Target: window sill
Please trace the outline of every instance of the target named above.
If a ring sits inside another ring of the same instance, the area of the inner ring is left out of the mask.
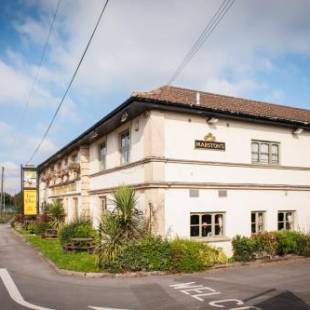
[[[221,236],[217,237],[191,237],[191,240],[195,240],[196,241],[208,243],[211,242],[225,242],[230,241],[232,240],[228,237],[224,236]]]
[[[264,166],[277,167],[281,166],[280,163],[266,163],[256,162],[252,162],[250,163],[254,166]]]

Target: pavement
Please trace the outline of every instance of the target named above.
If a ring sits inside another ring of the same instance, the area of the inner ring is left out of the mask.
[[[84,278],[65,275],[61,275],[18,236],[12,232],[8,225],[0,225],[0,310],[18,310],[25,309],[48,310],[80,310],[93,309],[98,310],[125,309],[129,310],[140,309],[175,309],[179,310],[192,309],[273,309],[289,310],[310,309],[310,259],[302,259],[259,265],[258,264],[220,269],[199,273],[176,275],[154,276],[135,278]]]

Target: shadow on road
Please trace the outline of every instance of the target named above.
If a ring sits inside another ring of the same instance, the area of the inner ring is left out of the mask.
[[[309,310],[310,306],[308,305],[301,299],[289,291],[285,291],[283,292],[255,305],[256,306],[262,309],[267,310],[271,309],[273,310],[277,309],[286,310]]]

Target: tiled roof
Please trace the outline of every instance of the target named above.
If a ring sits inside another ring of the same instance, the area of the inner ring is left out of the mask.
[[[193,106],[197,105],[197,93],[199,93],[200,101],[200,106],[207,108],[216,112],[221,112],[248,116],[271,119],[271,120],[286,121],[301,123],[308,125],[310,124],[310,110],[295,108],[287,106],[268,103],[234,97],[215,94],[172,86],[164,86],[149,92],[134,92],[132,96],[144,99],[149,99],[162,102],[182,104],[183,105],[189,105]]]

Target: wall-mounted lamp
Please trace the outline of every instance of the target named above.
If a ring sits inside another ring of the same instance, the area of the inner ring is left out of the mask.
[[[215,124],[220,120],[218,118],[212,117],[208,119],[207,118],[207,123],[210,124]]]
[[[98,137],[98,133],[95,131],[93,131],[90,135],[90,139],[92,140],[97,138]]]
[[[305,130],[302,128],[296,128],[298,129],[294,129],[292,133],[295,135],[299,135]]]
[[[122,123],[126,121],[128,117],[128,113],[126,112],[124,112],[121,116],[121,121]]]

